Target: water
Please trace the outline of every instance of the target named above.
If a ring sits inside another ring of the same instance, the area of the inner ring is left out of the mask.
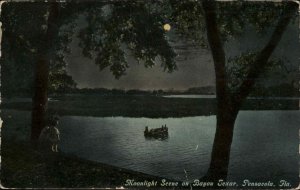
[[[62,139],[61,146],[62,150],[69,153],[73,153],[84,158],[154,175],[180,180],[186,180],[185,170],[189,179],[196,179],[202,177],[208,168],[215,130],[216,121],[215,116],[205,116],[178,118],[157,119],[141,118],[111,117],[100,118],[94,117],[85,117],[70,116],[62,118],[60,127],[62,134]],[[229,178],[234,180],[249,179],[271,179],[275,177],[283,179],[291,179],[298,178],[298,129],[300,121],[300,111],[241,111],[237,119],[231,153],[231,157],[229,171]],[[165,123],[169,128],[169,138],[163,141],[159,140],[146,140],[143,135],[144,126],[148,125],[151,128],[160,126]]]
[[[116,117],[94,118],[96,117],[77,117],[71,116],[62,118],[60,127],[62,135],[61,147],[63,151],[81,156],[88,159],[101,162],[150,174],[176,179],[183,179],[185,176],[184,170],[191,172],[190,175],[197,176],[204,175],[208,166],[210,159],[210,153],[213,141],[212,137],[215,132],[215,116],[203,117],[171,118],[167,119],[132,118]],[[165,140],[146,140],[143,134],[144,128],[146,125],[150,128],[162,126],[161,125],[166,123],[169,128],[169,138]],[[195,172],[194,168],[199,168]]]
[[[181,95],[167,95],[162,97],[171,98],[207,98],[212,99],[216,98],[216,95],[198,95],[196,94],[192,95],[188,95],[185,94]],[[249,97],[246,99],[263,99],[280,100],[300,100],[300,97]]]
[[[179,180],[186,180],[185,170],[189,179],[198,179],[206,173],[210,160],[210,155],[214,137],[216,120],[215,116],[201,116],[193,117],[156,119],[119,117],[97,117],[65,116],[60,119],[59,128],[61,132],[61,139],[60,147],[63,152],[72,153],[83,158],[158,176]],[[248,179],[252,180],[271,179],[283,179],[295,184],[298,184],[298,149],[299,143],[298,138],[300,119],[300,111],[241,111],[237,118],[231,152],[229,171],[229,180],[238,180]],[[8,131],[14,128],[17,130],[11,135],[18,136],[24,125],[30,126],[30,113],[23,111],[2,111],[2,117],[5,123],[2,132],[2,136],[8,136]],[[160,126],[165,123],[169,128],[169,138],[165,140],[146,140],[143,135],[144,128],[147,124],[151,128]]]
[[[216,95],[167,95],[165,96],[162,97],[171,98],[216,98]]]
[[[232,179],[251,179],[255,180],[264,179],[293,179],[295,184],[300,181],[297,176],[299,171],[298,159],[299,161],[298,152],[298,147],[299,141],[298,132],[300,121],[300,111],[242,111],[237,119],[231,153],[229,174]]]

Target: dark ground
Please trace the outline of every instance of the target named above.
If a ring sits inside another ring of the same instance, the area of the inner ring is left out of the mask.
[[[1,184],[7,188],[47,188],[86,188],[99,187],[97,188],[109,187],[114,188],[124,186],[127,179],[133,179],[137,181],[152,180],[161,181],[161,178],[112,166],[85,160],[73,156],[60,153],[47,152],[35,149],[29,144],[25,142],[2,142],[2,149]],[[131,187],[132,190],[135,187]],[[137,187],[139,190],[141,187]]]

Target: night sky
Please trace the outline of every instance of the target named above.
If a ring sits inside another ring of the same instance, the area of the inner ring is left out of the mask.
[[[127,74],[118,80],[114,78],[107,68],[101,72],[91,59],[84,58],[81,54],[81,50],[77,47],[78,39],[74,38],[72,44],[72,53],[67,56],[68,65],[67,69],[77,84],[79,88],[108,88],[131,89],[172,89],[181,90],[194,87],[214,85],[215,80],[213,63],[210,51],[206,49],[201,49],[189,48],[185,52],[180,51],[176,53],[180,54],[177,61],[178,70],[171,73],[164,72],[159,63],[155,67],[146,69],[142,64],[138,64],[133,57],[128,56],[128,62],[131,67],[127,70]],[[286,65],[291,69],[297,69],[299,64],[298,54],[299,50],[298,27],[297,21],[294,23],[290,24],[276,50],[273,54],[273,57],[286,58],[290,61]],[[258,51],[265,45],[271,33],[267,34],[262,37],[258,35],[251,29],[246,29],[245,34],[236,39],[230,41],[225,45],[225,49],[227,57],[238,55],[244,50]],[[278,79],[274,75],[273,82],[278,83]],[[190,53],[186,60],[184,55],[182,54]],[[296,78],[294,74],[288,77]],[[172,29],[170,33],[172,35]]]

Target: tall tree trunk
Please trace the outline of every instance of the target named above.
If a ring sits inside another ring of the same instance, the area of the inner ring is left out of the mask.
[[[230,153],[232,141],[233,137],[234,125],[237,115],[238,112],[224,113],[227,110],[223,110],[223,113],[219,113],[217,116],[216,132],[215,135],[214,142],[211,155],[211,160],[208,172],[206,178],[207,176],[210,180],[217,181],[220,179],[226,180],[227,178],[228,169],[230,157]]]
[[[217,109],[217,123],[215,137],[211,157],[210,165],[207,174],[202,180],[208,180],[217,181],[220,179],[226,180],[227,178],[230,155],[231,145],[233,137],[234,128],[234,124],[240,108],[243,102],[247,97],[260,73],[264,72],[266,66],[269,58],[277,46],[291,18],[295,13],[298,7],[294,4],[290,4],[286,5],[284,13],[280,19],[269,41],[259,54],[251,67],[246,80],[244,80],[237,93],[233,94],[228,91],[225,67],[225,55],[216,20],[216,10],[214,1],[206,0],[202,0],[203,9],[204,9],[208,40],[210,45],[214,62],[216,78]]]
[[[39,49],[39,55],[38,59],[36,63],[35,72],[35,90],[33,98],[32,118],[31,135],[31,141],[34,142],[37,140],[42,129],[45,125],[45,119],[47,107],[48,97],[48,80],[49,74],[50,54],[53,53],[53,42],[58,32],[58,28],[56,23],[59,13],[59,4],[55,2],[50,4],[49,11],[49,15],[47,21],[47,27],[46,31],[44,35],[43,44]]]
[[[48,96],[47,95],[48,91],[47,89],[48,85],[49,67],[49,61],[44,57],[46,56],[41,56],[37,63],[36,64],[36,69],[35,74],[36,72],[35,81],[35,92],[33,98],[32,119],[31,136],[31,140],[33,141],[37,140],[42,129],[45,125],[45,117],[47,106],[47,100]]]

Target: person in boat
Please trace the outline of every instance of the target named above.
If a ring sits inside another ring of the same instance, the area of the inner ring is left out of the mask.
[[[149,133],[148,126],[146,126],[145,129],[144,133]]]

